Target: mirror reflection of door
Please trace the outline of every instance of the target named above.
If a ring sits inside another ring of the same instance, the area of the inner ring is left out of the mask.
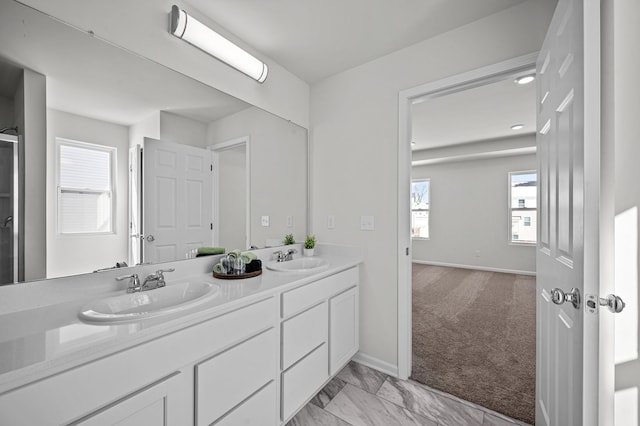
[[[145,138],[143,157],[143,210],[142,217],[143,239],[143,262],[163,262],[186,258],[189,252],[199,247],[212,245],[212,155],[209,150],[192,146]]]
[[[212,146],[214,161],[214,245],[224,247],[229,251],[236,249],[249,249],[250,243],[248,218],[249,200],[249,143],[248,138],[241,138]]]
[[[17,243],[14,218],[17,201],[15,190],[16,186],[17,172],[17,143],[10,137],[0,138],[0,285],[15,282],[17,281],[17,258],[16,254],[17,248]]]

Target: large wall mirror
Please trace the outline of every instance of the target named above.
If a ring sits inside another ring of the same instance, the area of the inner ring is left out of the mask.
[[[307,232],[307,189],[308,139],[307,130],[147,59],[127,51],[16,2],[7,0],[0,5],[0,216],[0,284],[86,273],[123,264],[154,263],[189,258],[200,246],[217,246],[228,250],[276,245],[290,232],[300,241]]]

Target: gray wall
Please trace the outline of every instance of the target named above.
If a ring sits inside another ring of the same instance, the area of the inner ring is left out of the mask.
[[[47,177],[47,277],[50,278],[90,272],[97,269],[115,266],[116,262],[127,261],[129,234],[128,229],[128,161],[129,131],[128,127],[76,115],[56,110],[48,109]],[[107,146],[116,148],[116,180],[114,234],[88,235],[57,235],[57,218],[56,137]]]
[[[22,181],[20,187],[20,208],[22,221],[19,226],[20,239],[19,244],[19,251],[25,254],[20,261],[20,268],[25,272],[19,277],[19,281],[27,281],[45,278],[46,274],[46,155],[47,148],[46,125],[46,76],[24,69],[23,77],[15,96],[15,122],[21,130],[23,138],[20,147],[20,175]]]
[[[501,12],[333,76],[314,84],[311,91],[312,191],[312,228],[319,241],[360,246],[364,248],[364,264],[361,268],[360,317],[360,351],[380,367],[392,371],[397,367],[398,243],[397,216],[398,186],[398,95],[399,91],[499,62],[539,50],[555,6],[554,2],[529,0]],[[375,231],[360,231],[360,215],[374,215]],[[335,215],[335,229],[327,229],[327,215]]]
[[[535,273],[535,247],[509,244],[510,223],[508,206],[508,172],[536,170],[536,155],[527,155],[479,160],[451,162],[413,167],[411,179],[430,178],[430,239],[413,239],[412,243],[413,261],[439,263],[469,267],[477,267],[498,270]]]
[[[264,247],[271,238],[282,242],[286,233],[292,233],[297,241],[303,241],[306,235],[307,225],[306,213],[307,195],[307,134],[306,130],[259,109],[252,107],[209,124],[209,144],[216,144],[246,136],[250,137],[250,215],[250,240],[252,245]],[[261,215],[269,215],[271,224],[266,227],[261,225]],[[288,215],[293,216],[293,227],[286,227],[286,219]]]

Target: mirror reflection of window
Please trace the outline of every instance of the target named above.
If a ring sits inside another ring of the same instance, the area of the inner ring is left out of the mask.
[[[116,149],[87,143],[66,140],[57,138],[58,148],[58,234],[80,234],[113,233],[113,195],[114,191],[113,172],[113,167]]]

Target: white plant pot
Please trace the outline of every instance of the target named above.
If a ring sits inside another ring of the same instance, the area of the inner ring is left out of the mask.
[[[309,257],[314,256],[314,248],[309,249],[307,248],[303,248],[303,255]]]

